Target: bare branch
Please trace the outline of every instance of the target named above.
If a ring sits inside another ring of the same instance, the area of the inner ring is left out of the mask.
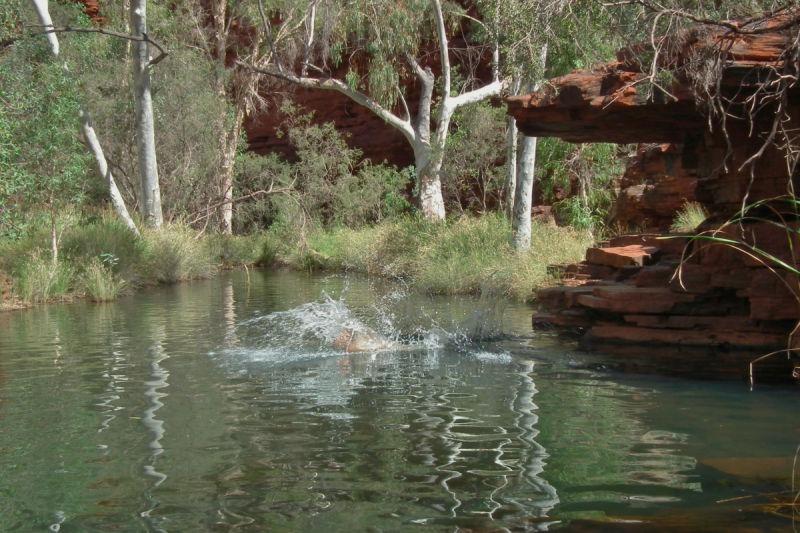
[[[166,58],[168,53],[160,44],[150,38],[147,34],[143,34],[141,38],[132,35],[103,29],[104,28],[88,28],[64,26],[66,27],[48,27],[41,32],[36,33],[33,35],[44,35],[54,33],[64,33],[68,32],[75,33],[97,33],[115,37],[131,41],[144,42],[151,44],[157,48],[160,53],[157,57],[152,59],[148,64],[148,68],[155,66]],[[45,26],[36,26],[40,28]]]
[[[409,141],[413,143],[416,135],[409,121],[403,120],[386,109],[364,93],[350,88],[347,84],[340,80],[332,78],[322,79],[306,77],[299,77],[293,74],[257,68],[241,61],[237,61],[237,64],[252,71],[274,77],[305,88],[335,90],[347,96],[359,104],[369,109],[390,125],[404,134]]]
[[[271,30],[266,18],[263,6],[262,0],[258,0],[259,11],[262,21],[265,32],[271,51],[272,55],[274,59],[279,72],[283,72],[279,59],[277,55],[273,41],[271,35]]]
[[[236,203],[259,196],[273,195],[276,194],[283,194],[293,191],[292,187],[286,187],[274,189],[271,184],[269,189],[259,190],[243,196],[226,200],[212,205],[207,205],[206,207],[192,213],[187,216],[196,216],[188,225],[192,225],[212,215],[211,211],[212,211],[224,205]],[[201,212],[206,214],[198,216]]]
[[[433,0],[437,31],[439,39],[440,51],[440,61],[442,72],[442,96],[443,100],[449,98],[451,87],[451,72],[447,37],[440,0]]]

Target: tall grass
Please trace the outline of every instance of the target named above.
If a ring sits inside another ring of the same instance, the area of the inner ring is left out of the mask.
[[[265,250],[265,238],[258,236],[227,238],[216,236],[198,238],[197,232],[180,226],[167,226],[158,231],[144,231],[141,238],[135,236],[114,216],[102,214],[83,218],[65,229],[60,242],[58,262],[53,264],[48,229],[44,224],[32,224],[25,234],[15,240],[0,240],[0,271],[7,273],[12,281],[12,298],[19,303],[37,303],[65,296],[86,296],[95,301],[110,301],[125,293],[148,284],[167,283],[212,276],[225,264],[252,264],[261,260],[269,253]]]
[[[113,272],[113,268],[109,266],[108,261],[104,262],[99,259],[92,260],[80,276],[80,281],[85,294],[94,301],[99,302],[113,301],[119,297],[128,283],[120,276]]]
[[[213,255],[213,247],[207,246],[206,241],[195,239],[195,232],[179,226],[173,226],[155,230],[146,230],[142,240],[142,258],[144,262],[142,269],[145,279],[161,283],[173,283],[193,279],[210,277],[216,273],[218,268],[218,262]]]
[[[532,290],[547,283],[550,279],[545,268],[550,264],[581,260],[592,240],[587,232],[534,223],[532,230],[532,246],[530,252],[518,253],[509,246],[510,226],[504,218],[497,216],[486,216],[479,218],[464,218],[445,224],[429,223],[414,216],[384,223],[379,226],[359,229],[315,230],[308,235],[306,242],[281,257],[282,261],[295,269],[308,270],[318,269],[350,271],[402,279],[419,290],[441,294],[479,293],[489,285],[512,298],[526,300],[532,297]]]
[[[20,266],[14,274],[14,282],[13,287],[15,292],[23,301],[36,303],[65,296],[69,290],[74,276],[74,269],[69,265],[62,262],[53,263],[49,250],[31,250],[22,258]]]
[[[34,303],[70,295],[85,296],[97,301],[108,301],[148,284],[169,283],[212,276],[226,266],[254,265],[282,265],[305,271],[321,270],[354,272],[394,279],[402,279],[411,286],[434,294],[481,293],[489,287],[515,299],[525,300],[532,297],[532,290],[549,282],[546,265],[579,260],[591,242],[587,232],[534,223],[532,230],[532,246],[530,252],[518,253],[509,247],[510,225],[502,216],[465,217],[443,224],[428,222],[418,217],[401,217],[375,226],[352,229],[341,227],[331,229],[313,228],[299,234],[284,230],[237,237],[203,235],[182,226],[167,226],[158,231],[146,229],[138,239],[113,216],[102,215],[82,219],[66,228],[62,237],[58,263],[53,264],[47,227],[31,227],[27,233],[15,241],[0,241],[0,272],[8,273],[12,281],[14,297],[19,301]]]

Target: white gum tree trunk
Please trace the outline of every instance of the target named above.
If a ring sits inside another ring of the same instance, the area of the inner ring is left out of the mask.
[[[526,251],[530,249],[531,243],[531,211],[533,198],[537,142],[537,138],[522,135],[517,172],[513,208],[511,246],[520,251]],[[548,50],[546,43],[540,51],[539,58],[542,68],[545,68]],[[529,80],[527,84],[527,91],[538,91],[540,87],[538,83],[534,84]],[[520,87],[516,86],[517,92]]]
[[[518,167],[518,131],[515,117],[508,115],[507,138],[507,156],[506,161],[507,177],[505,187],[505,192],[506,202],[505,211],[509,220],[513,220],[514,200],[516,192],[517,175]],[[516,96],[519,92],[520,86],[520,78],[515,76],[511,85],[511,94]]]
[[[79,101],[79,108],[78,113],[83,135],[95,160],[99,174],[105,181],[114,210],[132,232],[139,236],[138,230],[129,213],[111,172],[96,134],[88,111],[83,103]],[[46,29],[53,26],[51,17],[49,13],[48,0],[32,0],[35,9],[41,24]],[[60,53],[59,41],[55,33],[47,33],[47,38],[54,56],[58,58]],[[72,77],[65,62],[62,67],[66,76]]]
[[[134,41],[131,46],[133,58],[136,128],[137,145],[140,181],[140,202],[142,217],[146,225],[159,229],[163,222],[154,135],[154,120],[151,91],[149,43],[142,41]],[[146,0],[131,0],[130,21],[132,36],[140,38],[147,34],[146,15]]]
[[[232,124],[228,125],[227,109],[218,118],[221,134],[219,140],[219,147],[221,154],[221,161],[218,186],[223,202],[220,208],[220,232],[225,235],[232,235],[233,201],[233,182],[236,151],[241,131],[241,123],[244,109],[241,102],[236,102],[236,114]],[[227,67],[226,61],[227,57],[229,26],[227,10],[227,0],[213,0],[211,5],[214,27],[214,47],[219,68],[216,83],[216,91],[219,97],[225,100],[229,99],[228,88],[225,83],[223,74]]]
[[[520,251],[530,250],[531,240],[531,208],[532,204],[537,142],[537,138],[522,135],[522,138],[515,195],[512,224],[512,247]]]
[[[505,209],[506,215],[510,220],[513,216],[513,210],[516,191],[517,169],[517,155],[518,133],[516,125],[516,121],[514,117],[510,116],[508,118],[507,143],[507,149],[506,166],[507,174],[505,190],[506,204]]]

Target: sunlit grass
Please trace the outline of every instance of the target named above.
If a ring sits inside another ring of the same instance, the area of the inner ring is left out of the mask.
[[[126,285],[125,280],[120,276],[115,274],[112,268],[105,264],[100,260],[95,260],[90,263],[80,277],[80,282],[87,296],[94,301],[101,302],[113,301],[119,297]]]
[[[551,264],[581,260],[592,241],[588,233],[572,229],[534,223],[532,230],[532,246],[530,252],[518,253],[509,246],[510,226],[503,217],[485,216],[478,218],[465,217],[445,224],[435,224],[413,217],[386,222],[378,226],[359,229],[316,230],[308,235],[306,243],[289,251],[281,260],[298,270],[344,270],[403,280],[419,290],[440,294],[459,294],[480,293],[488,286],[512,298],[523,300],[531,298],[533,289],[544,285],[550,280],[546,267]]]
[[[678,212],[669,230],[674,233],[687,233],[694,232],[699,225],[709,216],[707,210],[700,204],[696,202],[686,202]]]
[[[266,234],[240,237],[205,235],[179,225],[166,226],[159,230],[144,230],[141,237],[136,236],[111,213],[95,213],[72,222],[62,230],[57,263],[52,260],[50,232],[45,219],[29,226],[26,233],[16,240],[0,240],[0,270],[9,278],[12,291],[8,298],[30,304],[38,303],[68,296],[85,296],[97,301],[115,300],[124,292],[155,283],[168,283],[212,276],[224,265],[251,265],[262,261],[271,254],[274,261],[276,253],[270,248],[276,245]]]
[[[301,232],[273,231],[236,237],[206,234],[178,225],[166,226],[158,230],[143,229],[141,237],[136,237],[112,215],[100,213],[74,222],[63,230],[57,264],[53,263],[47,226],[32,226],[26,235],[15,241],[0,241],[0,269],[8,274],[16,298],[33,304],[69,295],[85,296],[97,301],[109,301],[145,285],[210,277],[226,266],[259,265],[281,265],[303,271],[335,271],[359,273],[391,279],[400,279],[417,290],[439,294],[474,294],[492,291],[515,299],[526,300],[532,297],[532,290],[548,283],[547,265],[580,260],[590,242],[589,234],[573,229],[533,223],[531,251],[520,253],[510,248],[510,224],[503,216],[464,217],[443,223],[433,223],[411,216],[387,220],[378,225],[358,228],[308,228]]]

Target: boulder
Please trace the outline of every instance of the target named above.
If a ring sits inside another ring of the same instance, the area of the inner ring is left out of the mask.
[[[604,248],[588,248],[586,258],[587,263],[618,268],[628,265],[636,265],[641,266],[653,263],[656,257],[661,253],[659,249],[651,246],[633,245],[628,246]]]

